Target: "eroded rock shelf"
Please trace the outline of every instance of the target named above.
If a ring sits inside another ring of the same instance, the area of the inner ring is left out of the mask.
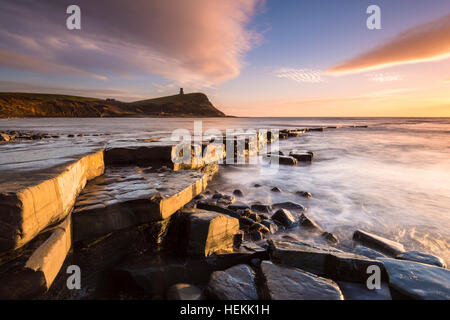
[[[125,141],[98,144],[58,141],[50,144],[32,143],[24,145],[5,136],[0,163],[0,299],[84,299],[88,298],[141,299],[358,299],[386,299],[399,298],[422,299],[450,299],[450,275],[442,259],[426,253],[406,250],[402,244],[357,229],[354,234],[354,248],[352,252],[343,250],[337,237],[321,227],[307,215],[307,207],[293,202],[247,204],[237,199],[243,196],[241,189],[229,194],[208,190],[208,184],[220,170],[219,162],[230,148],[232,156],[251,157],[263,153],[267,159],[278,160],[280,165],[296,166],[300,163],[314,163],[314,154],[307,150],[292,150],[289,155],[268,151],[264,147],[278,139],[299,139],[302,134],[325,131],[325,127],[282,130],[277,134],[243,135],[219,144],[212,139],[188,146],[158,139],[129,143]],[[66,269],[70,264],[80,267],[84,274],[82,290],[68,290]],[[375,293],[365,286],[370,265],[381,269],[381,289]],[[310,241],[270,239],[296,227],[312,237]],[[311,197],[310,192],[302,191],[300,195],[306,198]],[[187,158],[187,163],[178,160]]]

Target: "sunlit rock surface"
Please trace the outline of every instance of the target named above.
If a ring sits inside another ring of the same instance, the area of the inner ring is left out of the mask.
[[[31,243],[29,247],[14,254],[8,260],[8,257],[2,257],[0,264],[0,270],[2,273],[0,276],[0,299],[27,299],[46,292],[51,286],[61,268],[72,245],[71,224],[71,219],[70,215],[59,224],[53,227],[47,232],[41,235],[40,239],[36,239],[35,244]]]
[[[184,236],[185,248],[187,255],[192,256],[207,257],[215,253],[224,253],[233,251],[235,235],[239,232],[239,220],[229,216],[215,212],[198,209],[183,209],[181,212],[181,231]]]
[[[59,221],[69,214],[77,196],[84,187],[87,181],[100,175],[104,172],[103,149],[98,145],[89,145],[71,146],[64,142],[49,145],[41,144],[30,144],[11,146],[2,150],[8,153],[7,157],[0,157],[0,209],[1,213],[0,218],[0,252],[21,247],[36,236],[39,232],[49,225]]]

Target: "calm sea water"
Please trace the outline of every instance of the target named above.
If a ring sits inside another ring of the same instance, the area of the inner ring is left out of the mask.
[[[262,165],[252,166],[228,166],[222,170],[219,178],[211,186],[218,190],[230,192],[237,187],[245,192],[244,201],[276,202],[283,201],[294,201],[304,204],[308,209],[307,213],[324,228],[338,235],[343,246],[350,246],[353,231],[358,228],[379,234],[403,243],[408,250],[420,250],[440,255],[450,264],[450,118],[426,119],[373,118],[369,119],[317,118],[207,118],[202,120],[203,129],[214,128],[222,130],[229,128],[291,128],[326,125],[370,125],[367,129],[342,129],[308,133],[299,137],[280,141],[280,150],[307,149],[315,152],[316,160],[310,165],[302,165],[298,167],[280,167],[277,172]],[[194,119],[165,118],[161,119],[16,119],[0,120],[0,129],[11,129],[37,131],[57,134],[84,133],[83,141],[138,139],[168,136],[172,130],[179,128],[194,129]],[[313,198],[303,199],[294,194],[299,190],[312,192]],[[269,191],[274,185],[284,190],[280,195]],[[7,157],[7,149],[0,148],[0,157]],[[300,231],[293,230],[292,235],[301,237]],[[107,133],[107,136],[91,136],[98,133]],[[261,188],[252,187],[256,183],[263,184]]]

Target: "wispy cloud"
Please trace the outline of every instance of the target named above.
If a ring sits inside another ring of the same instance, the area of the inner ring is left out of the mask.
[[[23,70],[30,71],[38,72],[44,74],[64,74],[70,76],[85,76],[94,78],[102,80],[106,80],[108,78],[105,76],[86,71],[73,67],[51,62],[39,59],[26,55],[21,54],[14,52],[4,50],[0,48],[0,66],[11,68],[15,68]]]
[[[380,82],[381,83],[386,82],[399,81],[403,80],[403,77],[400,75],[394,74],[378,73],[376,74],[372,74],[368,75],[369,80],[376,82]]]
[[[284,68],[280,68],[275,72],[276,76],[280,78],[284,78],[298,82],[309,83],[319,83],[324,82],[323,76],[323,72],[319,70],[305,69]]]
[[[126,74],[146,73],[159,75],[180,83],[191,83],[208,85],[222,82],[238,75],[242,67],[245,53],[258,44],[261,39],[261,34],[249,27],[250,20],[260,9],[265,0],[235,0],[231,1],[215,0],[133,0],[133,5],[125,5],[125,1],[97,0],[80,0],[76,2],[82,9],[82,31],[70,31],[65,28],[64,17],[65,8],[72,3],[66,0],[59,1],[49,0],[29,0],[2,2],[0,16],[0,48],[54,64],[95,74],[107,73]],[[29,63],[26,70],[42,73],[47,65],[34,68]],[[10,67],[21,68],[19,63],[11,63]]]
[[[430,61],[445,59],[450,57],[450,14],[449,14],[434,21],[413,27],[402,32],[386,43],[344,62],[334,66],[328,70],[328,73],[337,74],[343,73],[360,72],[368,70],[382,68],[394,65]]]

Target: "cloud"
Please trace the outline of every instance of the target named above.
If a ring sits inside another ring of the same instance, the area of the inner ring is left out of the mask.
[[[403,77],[399,75],[394,74],[378,73],[376,74],[372,74],[368,76],[371,81],[383,83],[384,82],[400,81],[403,80]]]
[[[284,78],[292,80],[297,82],[310,83],[320,83],[324,81],[322,72],[318,70],[304,69],[281,68],[275,72],[276,76],[280,78]]]
[[[49,75],[58,74],[84,76],[90,77],[106,81],[107,77],[89,72],[88,72],[69,66],[62,65],[38,59],[25,55],[1,49],[0,50],[0,66],[8,68],[15,68],[23,70],[37,72]]]
[[[231,1],[215,0],[133,0],[132,6],[127,1],[115,0],[80,0],[76,2],[81,9],[81,30],[68,31],[65,25],[66,9],[72,2],[68,0],[19,0],[3,3],[0,13],[0,47],[27,56],[95,74],[115,73],[122,75],[144,73],[160,75],[180,83],[192,83],[209,85],[222,82],[238,75],[242,67],[245,53],[258,44],[261,39],[260,33],[248,27],[252,18],[264,4],[263,0],[235,0]],[[37,68],[33,70],[41,73],[43,68]],[[14,68],[20,68],[19,64],[14,64]]]
[[[450,57],[450,14],[449,14],[434,21],[413,27],[399,34],[386,43],[344,62],[330,68],[327,72],[333,74],[360,72],[373,69],[377,69],[400,64],[413,63],[438,60]]]

